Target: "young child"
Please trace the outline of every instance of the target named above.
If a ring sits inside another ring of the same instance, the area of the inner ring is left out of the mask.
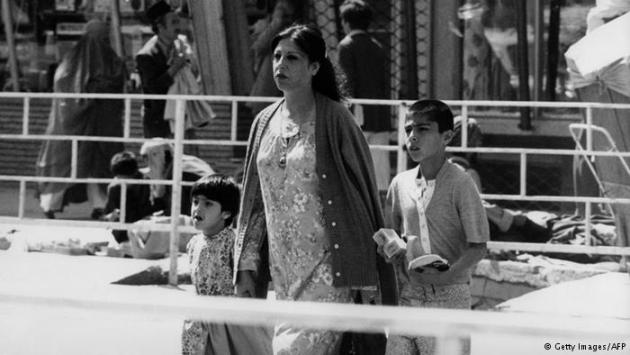
[[[385,212],[385,225],[408,239],[407,255],[390,259],[395,266],[399,282],[400,306],[466,309],[471,308],[470,282],[472,269],[485,254],[489,234],[487,218],[478,192],[473,181],[468,174],[448,161],[445,149],[453,135],[453,114],[447,105],[437,100],[420,100],[411,105],[406,116],[405,126],[407,151],[413,161],[419,163],[417,167],[399,174],[393,180],[388,191]],[[386,354],[433,354],[435,350],[435,339],[431,337],[413,337],[389,335]],[[408,270],[408,265],[412,258],[418,257],[417,250],[422,254],[437,254],[448,261],[449,268],[436,268],[429,266]],[[462,353],[469,353],[469,338],[462,342]],[[384,233],[382,228],[377,234]]]
[[[150,200],[150,187],[146,184],[127,184],[125,223],[135,222],[151,214],[159,208],[153,205]],[[116,179],[144,179],[143,174],[139,171],[136,157],[131,151],[124,151],[115,154],[112,158],[110,164],[110,170]],[[113,182],[108,186],[107,193],[107,200],[102,219],[108,221],[119,221],[120,217],[121,199],[121,191],[122,185],[118,182]],[[129,240],[128,235],[126,230],[113,230],[112,233],[117,242],[121,243]]]
[[[194,183],[191,190],[191,214],[193,225],[200,233],[191,238],[187,246],[187,253],[189,258],[192,282],[198,295],[209,296],[234,296],[233,275],[233,254],[235,233],[231,226],[239,208],[239,188],[233,179],[219,174],[211,174],[203,177]],[[230,325],[196,321],[185,321],[182,334],[182,354],[227,354],[234,353],[238,354],[259,353],[271,345],[269,334],[261,328]]]

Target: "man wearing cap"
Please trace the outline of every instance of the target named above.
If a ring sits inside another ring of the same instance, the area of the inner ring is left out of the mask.
[[[150,7],[146,14],[151,23],[155,34],[143,47],[136,56],[137,67],[141,78],[143,91],[146,94],[155,94],[166,95],[173,82],[173,77],[186,63],[187,59],[184,55],[176,50],[174,43],[180,31],[179,20],[178,16],[165,1],[159,1]],[[164,118],[165,100],[144,100],[143,122],[144,134],[145,138],[160,137],[170,137],[169,123]]]

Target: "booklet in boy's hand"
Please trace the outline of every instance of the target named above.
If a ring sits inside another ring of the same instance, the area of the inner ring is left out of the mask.
[[[408,270],[420,269],[430,267],[437,269],[439,271],[447,271],[450,267],[447,260],[436,254],[426,254],[428,255],[423,255],[419,257],[415,258],[409,262]]]
[[[393,229],[382,228],[374,234],[373,239],[379,246],[383,247],[383,251],[388,258],[391,258],[396,255],[406,252],[406,243],[398,235]]]

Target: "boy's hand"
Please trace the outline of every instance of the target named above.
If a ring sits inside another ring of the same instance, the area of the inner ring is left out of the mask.
[[[384,251],[384,246],[382,245],[378,245],[377,249],[377,253],[384,258],[384,259],[387,263],[394,264],[399,264],[404,262],[405,260],[405,254],[404,252],[400,252],[395,254],[390,257],[388,257]]]
[[[249,270],[242,271],[237,271],[237,281],[235,287],[235,292],[236,296],[241,297],[255,297],[255,284],[253,274],[253,272]]]

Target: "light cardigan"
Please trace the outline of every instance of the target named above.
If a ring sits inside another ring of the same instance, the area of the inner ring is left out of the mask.
[[[376,254],[376,246],[372,238],[374,232],[384,225],[369,148],[359,127],[345,106],[322,95],[315,93],[316,113],[315,135],[316,149],[316,172],[319,178],[320,196],[322,202],[326,233],[330,239],[334,286],[367,287],[380,285],[383,304],[395,304],[396,298],[395,278],[392,267]],[[269,276],[265,260],[267,256],[262,254],[257,265],[242,265],[239,258],[252,240],[261,248],[267,237],[265,216],[256,161],[261,139],[271,118],[285,100],[281,100],[265,108],[256,118],[251,129],[245,161],[241,210],[238,220],[238,229],[235,247],[235,273],[240,270],[253,270],[258,277]]]

